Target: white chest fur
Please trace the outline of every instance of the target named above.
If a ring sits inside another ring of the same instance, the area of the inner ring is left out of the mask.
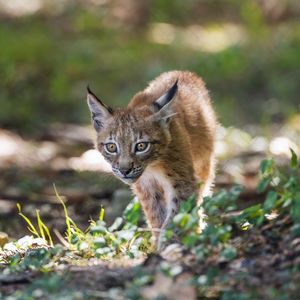
[[[139,183],[142,189],[147,190],[148,193],[154,196],[155,192],[155,187],[159,186],[164,192],[164,198],[166,205],[167,210],[172,204],[172,200],[176,195],[175,191],[172,185],[170,180],[166,175],[162,169],[153,167],[147,167],[147,168],[142,175],[139,181]]]

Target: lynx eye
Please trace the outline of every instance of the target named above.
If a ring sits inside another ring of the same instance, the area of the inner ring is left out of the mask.
[[[140,142],[136,144],[135,148],[135,152],[146,152],[149,148],[150,147],[150,143],[148,142]]]
[[[117,145],[114,143],[109,143],[105,144],[105,150],[109,153],[116,153],[117,151]]]

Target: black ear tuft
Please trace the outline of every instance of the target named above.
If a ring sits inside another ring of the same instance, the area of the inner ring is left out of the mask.
[[[88,95],[92,95],[94,99],[107,109],[108,112],[112,114],[113,113],[113,109],[102,102],[91,90],[88,84],[86,88],[87,88]]]
[[[87,103],[91,113],[92,121],[93,124],[96,131],[99,132],[103,129],[105,122],[112,116],[113,112],[113,110],[108,106],[103,103],[91,90],[89,86],[87,86]]]
[[[162,96],[153,103],[154,109],[155,111],[159,111],[161,109],[171,101],[174,97],[178,89],[178,78],[176,81],[170,89]]]
[[[102,103],[102,102],[91,90],[89,85],[87,85],[87,88],[86,86],[88,94],[92,95],[98,102]]]
[[[173,86],[170,88],[167,94],[168,103],[173,97],[174,97],[178,89],[178,79],[177,79]]]
[[[93,94],[89,86],[89,83],[86,88],[88,93],[91,94]]]

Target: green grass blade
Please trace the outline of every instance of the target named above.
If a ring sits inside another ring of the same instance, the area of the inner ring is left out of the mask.
[[[104,215],[105,211],[103,207],[101,206],[99,218],[100,221],[103,221],[104,219]]]
[[[50,232],[49,228],[46,225],[42,220],[39,213],[39,210],[36,210],[37,217],[39,229],[42,237],[52,248],[53,246],[53,241]]]
[[[53,185],[56,196],[61,203],[63,207],[65,216],[66,224],[67,227],[66,232],[67,239],[70,244],[71,242],[72,232],[71,228],[70,217],[69,219],[67,208],[61,196],[59,195],[55,185],[54,183]]]
[[[29,218],[24,215],[21,210],[21,205],[18,203],[17,202],[17,207],[19,212],[18,214],[25,220],[28,226],[27,226],[30,232],[31,232],[38,237],[40,237],[40,236],[38,232],[32,223]]]
[[[46,239],[43,227],[41,224],[42,223],[39,211],[40,210],[36,209],[36,213],[38,225],[39,230],[41,238],[42,237],[46,242]]]
[[[49,228],[42,222],[41,223],[41,224],[45,231],[50,245],[52,247],[54,246],[52,236],[51,236]]]
[[[84,235],[84,232],[80,229],[78,227],[74,221],[69,217],[69,221],[71,225],[71,226],[75,231],[77,234]]]

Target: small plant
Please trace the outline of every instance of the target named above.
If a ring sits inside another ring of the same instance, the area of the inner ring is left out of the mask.
[[[64,210],[66,225],[65,238],[61,237],[61,241],[65,248],[65,252],[70,252],[85,258],[97,257],[103,259],[111,259],[117,257],[125,256],[131,258],[144,256],[151,250],[150,237],[150,230],[146,230],[138,227],[141,214],[141,208],[137,199],[133,199],[129,204],[125,210],[122,217],[118,217],[109,227],[104,220],[105,214],[105,210],[101,207],[98,220],[91,220],[88,228],[83,232],[69,216],[68,211],[63,199],[58,192],[54,184],[54,190],[57,197],[61,203]],[[31,236],[27,236],[15,242],[10,243],[6,246],[6,250],[13,251],[14,255],[3,260],[8,262],[11,270],[18,271],[23,271],[26,269],[38,269],[41,271],[52,266],[51,262],[55,262],[57,255],[57,249],[61,249],[61,246],[53,246],[53,242],[50,231],[41,218],[38,210],[36,211],[37,221],[37,226],[23,213],[19,204],[18,205],[19,215],[26,221],[28,229],[36,239]],[[30,255],[23,257],[26,250],[30,250]],[[45,244],[51,247],[49,249],[45,248]]]
[[[91,220],[89,228],[84,233],[73,230],[73,226],[71,224],[71,245],[84,256],[95,256],[104,259],[109,259],[125,255],[131,258],[143,256],[150,250],[151,246],[149,242],[150,232],[144,231],[138,228],[138,223],[140,216],[140,205],[135,198],[127,207],[124,212],[122,217],[118,217],[111,226],[108,226],[104,220],[104,209],[101,207],[99,218],[97,221]]]
[[[211,197],[204,198],[202,206],[197,206],[195,197],[192,197],[182,204],[179,213],[175,216],[166,233],[166,240],[176,237],[190,252],[194,254],[198,262],[205,265],[207,261],[214,261],[216,265],[210,265],[206,268],[204,273],[196,274],[194,278],[194,283],[199,289],[201,295],[203,295],[213,286],[215,282],[222,281],[226,286],[226,277],[222,272],[217,261],[228,262],[238,257],[241,250],[235,242],[235,238],[237,230],[240,232],[239,236],[243,236],[243,232],[251,228],[258,230],[262,224],[268,222],[268,218],[272,214],[279,216],[289,216],[294,223],[291,232],[295,235],[299,235],[300,229],[300,171],[298,159],[295,152],[291,150],[291,154],[290,168],[279,168],[273,159],[266,159],[261,162],[260,172],[261,178],[257,190],[261,193],[266,193],[265,200],[261,203],[247,208],[238,213],[236,202],[243,188],[239,186],[234,186],[228,191],[222,190]],[[248,293],[239,293],[226,289],[222,299],[253,299]],[[199,229],[199,223],[201,220],[199,213],[199,209],[203,209],[205,213],[205,219],[207,224],[200,234]],[[234,280],[241,280],[244,274],[240,273],[240,278]]]
[[[98,220],[90,220],[90,226],[84,231],[78,228],[74,221],[69,217],[66,205],[54,186],[55,192],[64,209],[66,222],[66,237],[69,250],[75,251],[80,255],[88,258],[95,256],[104,259],[110,259],[114,257],[125,255],[132,258],[141,256],[148,252],[150,248],[149,237],[150,239],[150,232],[144,231],[138,228],[138,224],[141,213],[140,203],[134,198],[129,204],[125,210],[122,217],[118,217],[111,226],[108,226],[104,220],[105,210],[101,207]]]
[[[46,248],[42,247],[42,248],[31,249],[27,251],[25,256],[23,257],[18,253],[11,257],[8,262],[9,266],[8,272],[22,272],[27,270],[47,272],[51,270],[64,254],[64,251],[60,245],[57,245],[51,248]]]
[[[300,222],[300,170],[297,156],[293,150],[292,151],[290,166],[292,167],[287,170],[278,168],[273,159],[267,159],[262,161],[260,169],[261,176],[261,180],[257,188],[259,192],[264,192],[268,189],[264,202],[244,209],[238,216],[226,217],[226,214],[237,209],[236,201],[242,190],[242,186],[234,186],[229,191],[223,190],[212,196],[204,198],[202,206],[197,206],[195,197],[192,197],[182,204],[179,212],[173,219],[173,221],[166,233],[166,239],[170,239],[176,235],[183,245],[195,252],[198,259],[202,261],[209,255],[214,254],[216,249],[224,258],[229,260],[234,258],[237,252],[229,243],[232,234],[233,226],[243,229],[247,229],[247,224],[256,226],[260,226],[265,220],[267,215],[276,212],[282,214],[290,214],[290,215],[295,224]],[[199,235],[199,225],[200,219],[199,212],[202,208],[205,212],[207,225]]]
[[[231,224],[225,221],[223,214],[236,209],[236,205],[235,202],[239,195],[242,189],[240,186],[234,186],[228,191],[223,190],[211,197],[205,197],[202,206],[196,206],[196,199],[194,196],[189,198],[181,207],[179,212],[173,219],[173,221],[166,233],[166,238],[169,239],[176,233],[176,237],[180,240],[182,244],[193,252],[199,261],[203,261],[210,255],[215,253],[215,249],[217,249],[225,259],[232,260],[236,254],[236,250],[227,243],[231,237],[232,228]],[[206,227],[205,227],[200,234],[199,227],[202,217],[199,213],[203,208],[205,212],[205,219],[207,223]]]
[[[242,222],[247,222],[253,225],[261,225],[269,214],[289,214],[294,223],[300,223],[300,171],[298,158],[295,152],[291,148],[291,153],[290,168],[279,168],[275,163],[274,159],[266,159],[261,162],[260,170],[261,176],[261,180],[257,188],[259,193],[266,192],[266,197],[264,202],[245,209],[242,213],[236,220]]]
[[[28,230],[35,236],[42,239],[52,247],[53,247],[53,240],[49,229],[42,220],[42,219],[40,216],[39,210],[36,210],[37,225],[38,227],[36,228],[33,224],[28,217],[23,214],[21,208],[21,206],[18,202],[17,206],[19,213],[20,216],[26,221]]]

